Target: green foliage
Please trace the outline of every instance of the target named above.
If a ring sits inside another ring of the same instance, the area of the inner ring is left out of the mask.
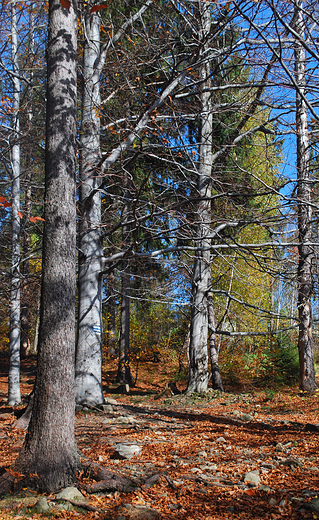
[[[299,368],[298,351],[296,338],[287,334],[283,334],[279,337],[266,336],[259,340],[255,338],[252,346],[249,339],[246,343],[241,340],[224,342],[220,356],[220,367],[222,376],[225,383],[232,386],[236,386],[243,383],[249,383],[263,387],[273,388],[278,386],[295,384],[298,380],[299,374]]]
[[[297,342],[295,338],[291,337],[287,334],[283,334],[278,338],[271,341],[263,352],[257,375],[257,379],[264,384],[276,386],[279,385],[290,385],[295,383],[298,381],[299,373],[299,366]]]

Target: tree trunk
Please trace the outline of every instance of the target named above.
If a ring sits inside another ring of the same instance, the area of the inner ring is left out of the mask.
[[[195,254],[192,285],[192,300],[189,357],[189,377],[187,390],[188,394],[194,392],[201,393],[207,390],[209,380],[207,343],[208,333],[207,291],[211,276],[210,251],[211,241],[210,237],[211,205],[211,179],[212,157],[212,119],[210,93],[202,91],[200,96],[201,104],[201,134],[199,152],[199,166],[197,186],[199,200],[197,212],[197,236],[196,245],[198,249]],[[199,6],[202,26],[200,38],[203,43],[202,56],[207,49],[207,39],[210,31],[211,21],[210,5],[200,1]],[[203,58],[204,62],[201,66],[200,75],[202,89],[207,88],[209,91],[210,77],[210,64]]]
[[[102,386],[102,287],[103,245],[100,227],[101,223],[101,196],[99,192],[90,197],[92,191],[98,187],[100,180],[95,169],[101,158],[100,147],[100,89],[99,76],[95,74],[95,65],[100,55],[100,15],[95,13],[91,14],[89,5],[84,16],[84,44],[81,143],[80,182],[80,225],[79,248],[78,301],[78,332],[76,353],[75,382],[76,404],[89,404],[95,406],[104,402]]]
[[[314,366],[314,344],[312,332],[312,306],[311,299],[313,291],[313,276],[312,272],[313,248],[307,244],[312,240],[312,187],[309,168],[309,137],[307,115],[307,108],[304,98],[306,94],[305,84],[306,78],[306,61],[305,50],[301,43],[296,40],[294,48],[295,58],[295,72],[298,89],[296,93],[296,122],[297,144],[297,178],[298,186],[297,190],[298,206],[299,261],[298,268],[298,299],[299,333],[298,341],[300,372],[300,389],[306,391],[314,391],[317,387]],[[295,0],[295,9],[296,22],[295,29],[300,38],[304,39],[304,22],[302,10],[303,6],[302,0]]]
[[[114,273],[112,270],[107,277],[107,322],[107,346],[108,354],[113,357],[116,357],[117,354],[116,349],[116,300],[114,291],[115,285],[115,278]]]
[[[13,120],[12,124],[13,132],[12,161],[12,245],[11,270],[10,321],[9,346],[9,366],[8,389],[8,405],[15,405],[21,403],[20,384],[20,218],[19,214],[20,206],[20,165],[19,122],[20,88],[20,82],[18,76],[12,76],[13,88],[13,101],[12,114]],[[14,74],[19,74],[18,59],[17,25],[16,14],[16,5],[14,1],[11,8],[12,10],[12,45],[11,49],[13,69]]]
[[[130,335],[130,282],[129,263],[125,258],[122,262],[121,275],[121,290],[122,294],[121,299],[121,327],[119,345],[119,363],[116,381],[118,383],[132,385],[132,379],[129,361]],[[130,231],[130,226],[127,222],[130,217],[131,206],[130,195],[130,188],[129,173],[124,170],[123,187],[123,195],[124,203],[122,213],[123,228],[122,237],[123,247],[126,251],[129,247],[131,242]]]
[[[219,390],[223,392],[224,390],[221,375],[219,369],[218,354],[218,350],[216,342],[216,336],[215,332],[216,328],[215,321],[215,312],[213,298],[211,291],[209,291],[208,296],[208,317],[209,339],[208,337],[209,345],[209,349],[211,366],[212,382],[212,386],[214,390]]]
[[[74,433],[74,374],[75,340],[76,206],[75,188],[76,160],[77,56],[77,7],[76,0],[72,0],[69,9],[62,7],[60,0],[49,0],[49,29],[47,55],[47,97],[45,175],[45,221],[43,243],[43,260],[39,341],[37,373],[35,387],[33,412],[25,442],[14,467],[24,475],[29,485],[45,492],[55,492],[74,481],[79,461]]]

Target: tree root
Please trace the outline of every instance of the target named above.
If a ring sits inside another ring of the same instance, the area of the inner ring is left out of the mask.
[[[127,478],[117,474],[87,459],[81,459],[79,470],[82,470],[82,474],[97,481],[91,485],[84,486],[78,483],[80,489],[83,489],[90,494],[101,491],[117,491],[127,493],[134,491],[136,491],[137,488],[133,481]],[[14,465],[7,469],[2,467],[3,472],[0,476],[0,496],[12,493],[18,492],[24,487],[29,487],[34,489],[38,489],[38,486],[34,484],[37,482],[35,475],[24,475],[16,470],[18,469]]]
[[[85,475],[97,481],[97,482],[91,485],[86,486],[84,489],[90,494],[102,491],[117,491],[127,493],[137,490],[132,480],[117,474],[89,460],[84,460],[86,461],[82,461],[83,468],[85,472]]]

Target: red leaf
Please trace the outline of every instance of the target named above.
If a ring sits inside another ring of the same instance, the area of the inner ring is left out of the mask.
[[[6,202],[6,198],[2,196],[0,196],[0,201],[1,203]]]
[[[251,496],[255,495],[255,489],[248,489],[244,491],[245,494]]]
[[[69,0],[60,0],[60,4],[63,5],[61,6],[69,10],[71,6],[71,4]]]
[[[103,4],[99,5],[96,5],[91,8],[90,13],[93,13],[99,11],[108,7],[107,5]]]
[[[4,204],[4,206],[5,208],[10,207],[13,205],[9,202],[7,200]]]
[[[29,217],[30,222],[35,223],[35,222],[41,220],[39,221],[43,221],[46,220],[38,216],[34,216],[36,217]]]
[[[19,211],[18,214],[18,215],[20,218],[21,220],[23,217],[23,213]]]

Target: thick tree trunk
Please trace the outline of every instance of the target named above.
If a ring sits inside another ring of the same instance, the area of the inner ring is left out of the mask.
[[[201,393],[207,390],[209,378],[207,341],[208,337],[208,322],[207,293],[211,275],[210,250],[211,243],[210,234],[211,208],[211,179],[212,157],[212,119],[210,93],[202,91],[200,96],[201,104],[201,139],[199,151],[199,166],[197,188],[199,200],[197,212],[197,236],[196,245],[199,249],[195,254],[192,285],[192,300],[189,355],[189,376],[187,392],[196,392]],[[211,21],[210,4],[199,2],[202,28],[200,38],[203,43],[202,55],[207,47],[206,41],[210,31]],[[202,88],[209,87],[210,77],[210,63],[205,61],[201,67],[200,74]]]
[[[299,325],[299,336],[298,341],[300,372],[300,389],[306,391],[314,391],[317,387],[314,366],[314,344],[312,332],[312,306],[311,299],[313,291],[313,276],[312,272],[313,248],[306,244],[312,241],[312,187],[309,168],[309,139],[307,115],[307,108],[304,98],[306,94],[305,84],[306,78],[306,61],[305,50],[300,41],[295,41],[295,72],[298,89],[296,95],[296,122],[297,144],[297,178],[298,186],[297,190],[298,206],[299,257],[298,274],[298,303]],[[295,0],[295,12],[296,22],[295,29],[300,38],[304,38],[304,23],[302,10],[303,4],[302,0]]]
[[[69,9],[63,8],[59,0],[49,0],[49,28],[47,58],[47,112],[45,172],[46,176],[45,197],[45,221],[43,243],[43,262],[38,361],[34,397],[33,413],[23,447],[15,464],[15,468],[24,474],[28,484],[44,492],[54,492],[74,481],[78,465],[78,456],[74,433],[74,378],[75,332],[76,212],[75,179],[76,167],[77,45],[77,7],[76,0],[72,0]]]
[[[100,180],[95,169],[101,158],[100,149],[100,90],[99,77],[94,69],[100,55],[100,19],[99,14],[91,14],[89,5],[84,17],[85,32],[84,36],[83,81],[82,108],[81,145],[80,180],[80,225],[79,248],[78,301],[78,332],[76,353],[75,382],[76,404],[89,404],[95,406],[104,402],[102,386],[102,287],[103,245],[100,227],[101,223],[101,195],[97,191],[93,197],[90,193],[99,186]]]
[[[20,205],[20,165],[19,122],[20,86],[20,82],[17,76],[13,76],[12,80],[13,84],[13,119],[12,126],[13,130],[12,163],[12,245],[11,270],[10,321],[9,346],[9,366],[8,389],[8,401],[9,405],[14,405],[19,404],[21,400],[20,387],[20,219],[19,215]],[[18,59],[17,25],[16,16],[16,6],[14,1],[11,8],[12,10],[12,53],[13,73],[19,74]]]

